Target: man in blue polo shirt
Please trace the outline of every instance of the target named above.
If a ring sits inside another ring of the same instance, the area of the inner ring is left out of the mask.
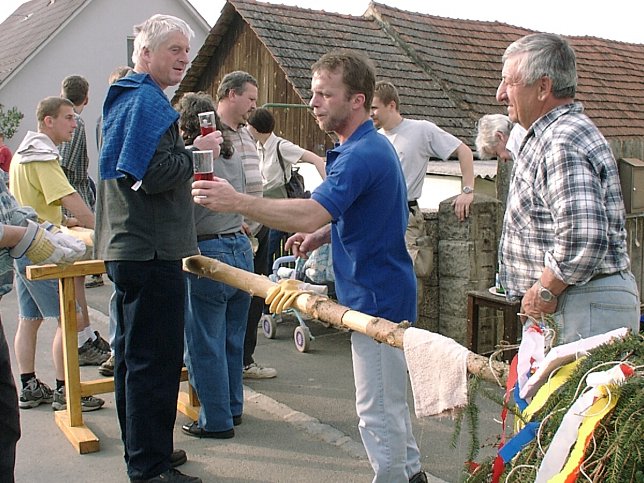
[[[350,51],[336,51],[324,55],[312,66],[312,108],[321,129],[337,134],[340,144],[327,153],[326,179],[313,193],[311,199],[257,199],[237,192],[223,179],[192,183],[195,202],[216,211],[235,211],[273,228],[295,233],[285,245],[297,256],[303,256],[325,243],[331,242],[338,300],[342,304],[356,310],[396,322],[416,320],[416,285],[412,263],[405,247],[404,236],[408,218],[407,195],[403,174],[395,151],[387,139],[377,133],[369,116],[375,84],[375,70],[370,60],[361,54]],[[354,331],[351,337],[357,411],[361,436],[375,475],[373,482],[418,483],[428,481],[421,470],[419,451],[412,432],[407,399],[407,374],[403,352]]]

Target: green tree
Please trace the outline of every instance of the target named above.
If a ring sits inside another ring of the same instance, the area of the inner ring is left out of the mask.
[[[10,139],[15,133],[18,129],[20,123],[24,116],[15,106],[5,112],[4,107],[1,103],[0,106],[0,132],[3,133],[6,139]]]

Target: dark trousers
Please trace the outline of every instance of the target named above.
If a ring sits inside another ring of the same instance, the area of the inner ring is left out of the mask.
[[[184,331],[185,284],[181,260],[166,261],[154,260],[142,262],[120,261],[106,263],[106,270],[110,279],[114,284],[116,300],[115,369],[114,379],[116,407],[125,450],[125,459],[130,479],[149,479],[171,468],[170,457],[173,450],[173,432],[182,363]]]
[[[14,483],[14,472],[16,449],[16,444],[20,437],[20,424],[17,392],[11,368],[10,353],[2,325],[1,319],[0,322],[0,483]]]
[[[245,367],[254,362],[253,356],[257,342],[258,323],[263,313],[264,305],[264,299],[261,297],[253,296],[251,300],[248,316],[244,345],[243,363]],[[258,240],[258,249],[254,257],[254,274],[269,275],[270,271],[269,262],[269,227],[263,226],[256,236]]]

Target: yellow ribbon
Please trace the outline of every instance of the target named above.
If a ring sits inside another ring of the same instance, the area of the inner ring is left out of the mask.
[[[591,406],[586,412],[587,416],[584,419],[578,431],[578,438],[568,459],[563,469],[556,475],[550,479],[548,483],[563,483],[571,481],[575,481],[584,457],[589,439],[598,424],[616,405],[618,398],[618,391],[615,390],[616,386],[612,386],[611,398],[609,403],[608,396],[608,390],[607,386],[601,386],[597,389],[603,393],[602,397],[597,398]]]
[[[518,433],[525,425],[523,421],[531,421],[534,414],[542,408],[553,393],[565,383],[583,358],[580,358],[559,368],[555,374],[546,382],[542,386],[535,395],[530,403],[522,413],[523,419],[519,418],[515,418],[515,433]]]

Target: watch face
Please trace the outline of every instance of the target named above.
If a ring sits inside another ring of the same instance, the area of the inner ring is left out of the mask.
[[[539,297],[546,302],[550,301],[554,298],[553,294],[549,290],[545,288],[541,288],[539,291]]]
[[[469,194],[474,192],[473,188],[468,186],[466,186],[462,188],[462,192],[465,194]]]

